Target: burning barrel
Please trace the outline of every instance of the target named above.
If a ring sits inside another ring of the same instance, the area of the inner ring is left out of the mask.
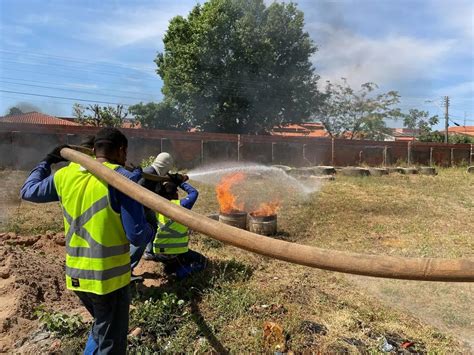
[[[250,213],[248,216],[248,227],[249,231],[258,234],[268,236],[276,234],[277,230],[277,214],[266,216],[261,216]]]
[[[246,212],[238,211],[233,211],[229,213],[226,213],[220,212],[219,217],[219,222],[233,226],[242,229],[246,229],[247,225],[247,214]]]

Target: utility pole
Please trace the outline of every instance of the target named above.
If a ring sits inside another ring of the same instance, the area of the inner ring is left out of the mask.
[[[449,96],[445,96],[444,98],[445,112],[445,143],[448,143],[449,131],[448,133],[449,125]]]

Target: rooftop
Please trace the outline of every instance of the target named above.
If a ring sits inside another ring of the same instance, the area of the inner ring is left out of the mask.
[[[0,117],[0,122],[16,123],[23,124],[31,124],[52,125],[75,126],[79,126],[80,124],[66,120],[60,119],[56,117],[41,113],[37,112],[28,112],[28,113],[13,115],[9,115]]]

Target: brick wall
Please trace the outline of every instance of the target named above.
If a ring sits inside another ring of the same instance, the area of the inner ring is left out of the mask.
[[[364,164],[373,166],[392,165],[404,162],[419,165],[434,165],[449,166],[465,163],[472,163],[472,146],[468,144],[449,145],[433,143],[403,142],[392,142],[319,138],[268,136],[260,136],[183,132],[137,129],[121,129],[129,140],[129,161],[137,165],[144,158],[166,151],[173,155],[179,168],[190,168],[203,164],[210,164],[222,161],[245,161],[266,164],[281,164],[293,166],[328,165],[343,166]],[[56,145],[65,143],[78,144],[83,138],[96,132],[99,128],[78,126],[45,126],[22,124],[0,123],[0,168],[30,169]]]

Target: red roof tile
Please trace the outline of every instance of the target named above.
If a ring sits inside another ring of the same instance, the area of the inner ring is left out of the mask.
[[[461,126],[457,127],[450,127],[448,131],[451,134],[461,134],[465,135],[474,136],[474,126]]]
[[[22,114],[15,115],[11,115],[0,117],[0,122],[17,123],[33,124],[46,125],[52,125],[75,126],[80,126],[80,124],[73,122],[65,120],[52,116],[37,112],[30,112]]]
[[[271,135],[281,136],[304,137],[327,137],[329,136],[323,125],[321,123],[309,122],[311,123],[292,124],[281,127],[276,127],[272,130]]]

